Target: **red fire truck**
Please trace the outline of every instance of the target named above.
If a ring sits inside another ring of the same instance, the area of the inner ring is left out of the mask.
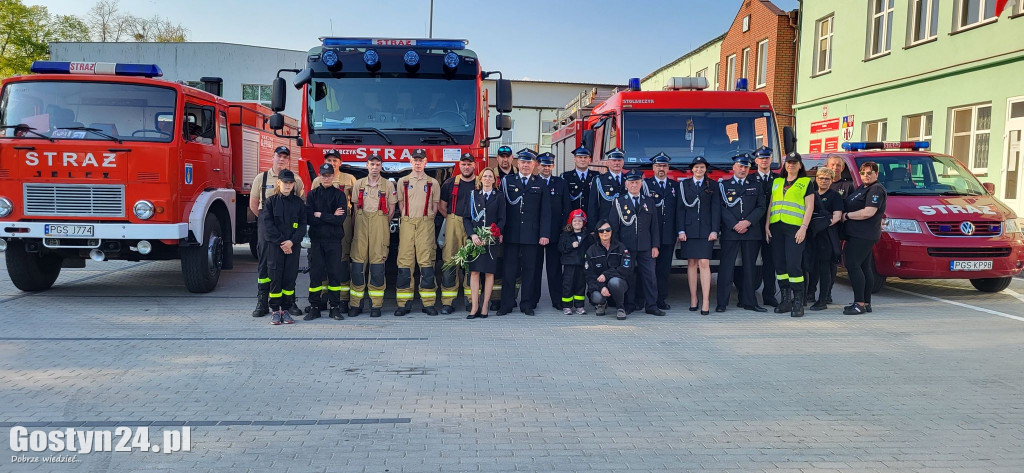
[[[256,104],[227,102],[213,93],[158,78],[163,74],[157,65],[38,61],[30,68],[35,74],[4,79],[0,96],[0,250],[4,250],[8,272],[14,285],[23,291],[40,291],[52,287],[62,268],[83,268],[86,260],[180,260],[185,286],[190,292],[209,292],[217,286],[221,270],[232,268],[232,244],[249,242],[256,236],[252,216],[247,214],[249,187],[259,169],[269,167],[273,148],[288,142],[264,128],[271,110]],[[219,90],[220,79],[206,77],[204,88]],[[296,129],[295,121],[280,116],[283,128]]]
[[[442,179],[466,152],[473,154],[480,169],[486,166],[488,141],[498,137],[488,135],[489,97],[482,80],[496,73],[496,130],[510,129],[511,93],[510,82],[500,78],[500,72],[484,72],[475,53],[466,48],[468,41],[440,39],[386,39],[321,37],[321,44],[309,50],[305,67],[299,70],[281,70],[296,73],[292,84],[303,92],[300,134],[294,137],[302,147],[303,155],[319,164],[327,150],[339,150],[345,167],[358,177],[365,175],[365,159],[375,152],[382,157],[384,174],[394,177],[409,169],[412,150],[426,149],[428,172]],[[285,109],[285,80],[279,76],[274,82],[271,108],[279,112]],[[272,129],[284,125],[280,117],[271,118]]]
[[[842,143],[846,152],[834,153],[845,161],[844,177],[860,185],[859,166],[866,162],[875,162],[879,168],[878,180],[887,190],[887,204],[882,225],[882,238],[873,248],[875,274],[873,292],[880,290],[888,277],[915,279],[968,279],[976,289],[985,292],[1004,291],[1024,266],[1024,236],[1014,211],[995,197],[994,187],[991,183],[982,184],[954,157],[928,151],[929,142],[864,142]],[[804,157],[804,163],[812,174],[832,155],[815,153]]]

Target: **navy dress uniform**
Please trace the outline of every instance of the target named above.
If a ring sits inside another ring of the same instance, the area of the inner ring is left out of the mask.
[[[490,305],[489,310],[497,312],[500,308],[500,297],[502,292],[503,258],[501,245],[496,250],[496,270],[492,290],[492,299]],[[500,190],[503,179],[507,174],[514,174],[519,172],[513,164],[508,172],[502,170],[500,166],[494,166],[497,173],[497,180],[495,183],[495,188]],[[497,155],[502,156],[512,156],[512,149],[508,146],[500,146],[497,151]],[[513,283],[512,291],[516,290]]]
[[[742,266],[742,282],[738,285],[740,307],[757,312],[768,312],[756,302],[755,291],[756,261],[764,235],[762,222],[766,213],[767,203],[761,182],[749,175],[742,179],[735,177],[719,180],[718,185],[721,194],[720,231],[721,251],[717,282],[717,312],[724,312],[728,304],[735,275],[735,266],[737,255],[741,256]],[[741,155],[733,158],[736,163],[749,168],[754,164],[749,155]],[[738,232],[733,228],[742,221],[746,221],[748,225],[743,233]]]
[[[550,195],[543,180],[535,175],[507,174],[502,180],[501,188],[504,194],[506,209],[506,221],[503,240],[503,280],[510,285],[522,277],[522,293],[519,304],[522,311],[528,315],[533,315],[539,299],[535,278],[540,278],[540,270],[536,267],[540,248],[539,239],[550,234]],[[515,304],[516,293],[513,287],[501,291],[501,306],[498,315],[510,313]],[[520,162],[532,161],[537,157],[531,150],[523,150],[517,155]]]
[[[667,177],[663,181],[655,176],[645,179],[643,192],[655,202],[660,231],[660,244],[659,255],[655,262],[655,270],[657,278],[657,305],[659,309],[666,310],[670,308],[666,301],[668,294],[668,281],[679,233],[682,231],[681,224],[682,220],[677,217],[682,206],[678,181]],[[668,164],[671,159],[663,152],[651,158],[652,164]]]
[[[640,192],[635,195],[626,192],[613,200],[613,208],[609,219],[612,229],[612,234],[633,254],[635,261],[635,273],[634,280],[630,281],[626,296],[624,309],[629,313],[642,306],[649,313],[661,316],[666,314],[657,307],[657,280],[652,249],[660,248],[661,240],[656,204],[654,200]],[[642,181],[642,174],[638,171],[627,174],[626,181]]]
[[[562,310],[561,294],[562,286],[562,275],[561,254],[557,243],[560,238],[562,229],[571,210],[569,191],[565,180],[560,177],[552,175],[547,178],[537,175],[541,180],[545,182],[550,199],[550,224],[548,237],[549,243],[539,253],[539,262],[537,267],[538,271],[544,265],[549,295],[552,305],[557,310]],[[538,164],[543,165],[554,165],[555,156],[549,152],[538,155]],[[537,277],[535,281],[537,285],[537,294],[539,295],[541,278]]]
[[[565,180],[569,192],[570,202],[570,207],[569,212],[578,209],[588,212],[589,208],[590,189],[592,184],[598,173],[589,169],[582,171],[574,168],[561,174],[562,179]],[[591,152],[582,146],[572,151],[573,156],[582,156],[591,157]]]
[[[762,287],[762,299],[764,304],[773,307],[778,306],[778,301],[775,295],[777,283],[775,275],[775,268],[773,255],[770,244],[766,239],[762,237],[760,247],[760,257],[762,265],[761,279]],[[769,168],[769,173],[762,173],[758,170],[752,170],[748,177],[755,179],[761,184],[766,204],[770,201],[772,186],[775,178],[779,177],[779,173],[772,173]],[[762,147],[754,151],[755,160],[761,158],[772,158],[772,150],[766,147]],[[764,228],[764,221],[765,215],[760,222],[754,222],[760,228]]]
[[[587,206],[588,221],[596,223],[603,219],[611,219],[609,213],[612,209],[614,199],[625,192],[623,172],[615,176],[609,171],[594,178],[590,191]],[[606,153],[606,160],[615,160],[624,161],[625,155],[621,150],[613,149]]]
[[[682,205],[680,215],[683,223],[682,228],[688,239],[684,242],[683,249],[684,257],[688,259],[708,259],[712,257],[714,242],[708,240],[710,233],[717,232],[721,209],[719,201],[720,195],[716,182],[713,186],[707,175],[698,182],[693,177],[679,181]],[[709,165],[703,156],[696,156],[689,165],[691,169],[698,164]]]

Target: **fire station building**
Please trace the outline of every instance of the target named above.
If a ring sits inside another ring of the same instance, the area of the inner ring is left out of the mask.
[[[799,152],[833,151],[844,141],[928,140],[932,150],[955,156],[983,181],[996,185],[996,195],[1019,213],[1024,210],[1021,139],[1024,130],[1024,31],[1024,0],[997,12],[996,0],[872,0],[864,2],[802,2],[799,77],[796,100],[798,145]]]

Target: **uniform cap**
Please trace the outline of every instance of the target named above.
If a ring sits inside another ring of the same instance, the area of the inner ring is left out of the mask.
[[[695,156],[689,165],[689,169],[691,169],[695,166],[699,164],[704,164],[704,165],[709,167],[709,164],[705,157],[701,156]]]
[[[524,161],[532,161],[537,158],[537,153],[532,150],[528,148],[524,148],[517,152],[517,159]]]
[[[382,161],[382,157],[378,154],[376,153],[372,153],[367,159],[367,161],[376,161],[380,162]]]
[[[574,219],[578,218],[582,219],[585,224],[587,221],[587,216],[585,212],[581,209],[575,209],[570,213],[568,217],[567,224],[571,224]]]
[[[591,152],[585,147],[581,146],[572,151],[573,156],[588,156],[588,157],[592,156]]]
[[[672,160],[669,156],[662,152],[661,152],[651,158],[651,162],[655,164],[667,164]]]
[[[605,153],[605,160],[624,160],[625,156],[624,152],[618,148],[614,148]]]
[[[765,146],[763,146],[754,151],[754,159],[763,158],[772,158],[772,149]]]
[[[423,149],[415,149],[412,153],[411,157],[414,159],[425,159],[426,157],[426,151]]]
[[[322,164],[319,169],[319,174],[322,175],[331,175],[335,173],[334,168],[331,164],[327,163]]]
[[[466,161],[475,162],[475,157],[471,154],[467,152],[463,153],[460,157],[460,161]]]
[[[283,169],[278,175],[278,180],[284,182],[295,182],[295,176],[292,171],[288,169]]]
[[[750,167],[754,165],[752,157],[748,154],[744,153],[731,157],[735,164],[736,163],[746,167]]]
[[[788,162],[802,162],[802,158],[800,154],[794,151],[786,155],[785,161]]]
[[[274,153],[276,154],[280,153],[285,154],[290,156],[290,149],[286,146],[280,146],[275,149]]]
[[[638,181],[642,179],[643,177],[642,172],[638,170],[633,171],[625,174],[625,180],[628,181]]]
[[[341,156],[339,151],[335,149],[330,149],[325,152],[324,157],[325,159],[329,157],[334,157],[340,159]]]
[[[511,156],[512,154],[512,149],[508,146],[500,146],[497,151],[498,156],[499,155],[507,155]]]
[[[555,156],[551,152],[546,152],[538,155],[538,160],[539,164],[544,165],[554,165]]]

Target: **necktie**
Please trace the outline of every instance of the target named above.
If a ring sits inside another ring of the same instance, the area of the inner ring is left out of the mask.
[[[664,193],[666,186],[665,181],[659,181],[662,192]]]
[[[581,182],[585,182],[586,178],[586,173],[580,172],[582,173],[578,173],[579,177],[579,179]]]
[[[638,209],[639,208],[639,204],[638,200],[640,200],[636,197],[633,197],[633,201],[634,207]]]

